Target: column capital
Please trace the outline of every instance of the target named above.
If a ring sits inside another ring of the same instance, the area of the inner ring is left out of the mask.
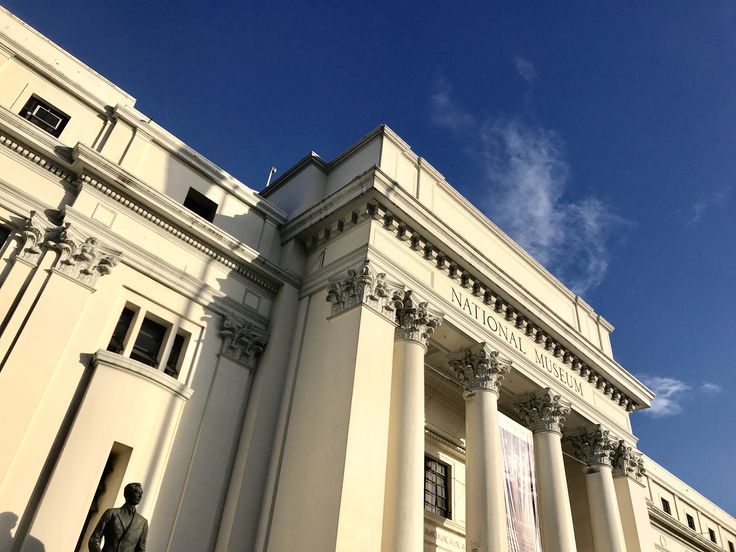
[[[612,455],[613,476],[627,476],[639,483],[646,472],[641,452],[626,444],[624,440],[619,440],[617,443]]]
[[[398,340],[411,340],[422,344],[426,349],[427,341],[436,328],[440,326],[442,322],[442,315],[430,313],[427,302],[416,302],[413,297],[413,290],[395,291],[393,298],[396,311],[396,320],[397,326],[394,337]]]
[[[231,314],[224,316],[219,334],[222,339],[221,355],[245,367],[250,370],[254,370],[256,366],[256,358],[262,354],[268,342],[269,337],[268,333],[255,327],[252,323]]]
[[[379,273],[374,270],[369,260],[364,260],[358,269],[348,269],[346,277],[329,281],[326,301],[331,302],[333,315],[337,315],[358,304],[365,304],[389,320],[393,322],[395,317],[395,303],[397,299],[396,294],[404,290],[402,285],[387,281],[385,273]]]
[[[504,359],[499,359],[499,352],[491,349],[487,343],[479,343],[462,351],[450,359],[450,365],[466,391],[470,392],[475,390],[488,389],[498,395],[501,384],[504,378],[510,372],[512,361]]]
[[[82,284],[93,287],[100,276],[108,275],[118,263],[122,253],[104,246],[96,237],[85,235],[72,227],[71,223],[66,222],[47,238],[48,248],[59,251],[59,257],[53,266],[60,272],[75,279]]]
[[[574,456],[589,466],[597,465],[612,466],[613,454],[617,446],[617,442],[609,437],[609,431],[602,428],[602,426],[598,425],[566,437],[565,440],[570,444]]]
[[[570,404],[562,400],[561,395],[554,393],[550,388],[546,388],[529,394],[525,400],[518,402],[514,405],[521,418],[523,424],[534,433],[547,432],[552,432],[560,434],[566,418],[570,412]]]
[[[21,248],[18,254],[20,258],[33,264],[37,264],[41,257],[48,240],[58,233],[60,229],[57,225],[53,223],[42,213],[32,210],[29,216],[25,221],[24,226],[18,231],[21,239]]]

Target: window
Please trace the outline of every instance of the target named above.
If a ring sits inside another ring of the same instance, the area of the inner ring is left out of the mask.
[[[214,220],[218,205],[201,193],[193,188],[190,188],[184,201],[183,206],[210,222]]]
[[[663,498],[661,500],[662,504],[662,508],[664,512],[671,515],[671,509],[669,501]]]
[[[130,358],[154,367],[158,366],[159,357],[166,333],[167,328],[161,324],[146,316],[143,321],[131,352]]]
[[[438,514],[449,519],[449,503],[448,482],[449,466],[430,457],[425,456],[425,510]]]
[[[70,119],[70,117],[33,94],[19,114],[32,123],[55,137],[59,137]]]
[[[119,354],[124,351],[124,344],[129,332],[132,321],[135,313],[134,310],[126,306],[123,311],[117,323],[110,342],[107,347],[107,350]]]
[[[0,247],[5,244],[9,237],[11,233],[10,229],[3,227],[0,226]]]
[[[729,552],[735,552],[734,544],[732,541],[728,541],[728,544]]]
[[[714,530],[710,528],[708,530],[710,540],[714,543],[717,543],[716,534]]]
[[[690,529],[695,530],[696,530],[695,521],[692,515],[688,514],[686,514],[687,524]]]
[[[123,309],[112,333],[107,350],[122,355],[157,369],[163,368],[163,372],[177,380],[180,374],[185,351],[189,341],[190,334],[152,313],[128,302]]]

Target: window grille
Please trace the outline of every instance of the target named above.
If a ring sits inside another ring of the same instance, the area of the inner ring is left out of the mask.
[[[435,513],[449,519],[449,501],[448,482],[449,466],[438,461],[430,457],[425,457],[425,510]]]

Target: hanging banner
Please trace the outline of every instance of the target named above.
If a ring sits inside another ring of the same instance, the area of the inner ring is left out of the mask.
[[[505,487],[505,497],[509,552],[542,552],[537,505],[535,471],[532,432],[500,413],[501,440],[504,465]]]

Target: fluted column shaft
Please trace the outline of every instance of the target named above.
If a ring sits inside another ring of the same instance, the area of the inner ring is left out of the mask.
[[[482,343],[451,359],[451,364],[465,388],[466,418],[466,549],[470,552],[505,552],[508,548],[508,543],[504,488],[504,472],[497,401],[501,382],[510,369],[510,363],[498,360],[498,352],[490,350],[486,344]]]
[[[411,291],[406,291],[397,310],[397,326],[394,347],[390,411],[388,452],[384,513],[384,532],[382,540],[382,551],[422,552],[424,548],[424,361],[427,340],[434,329],[439,325],[440,319],[428,313],[426,303],[414,304]]]
[[[595,552],[626,552],[625,541],[613,479],[611,462],[617,443],[608,438],[608,431],[598,428],[569,438],[577,457],[586,463],[584,470],[586,487],[594,546]]]
[[[540,392],[530,395],[528,399],[515,406],[523,421],[533,432],[537,499],[539,511],[542,545],[544,552],[576,552],[576,545],[572,516],[561,444],[561,430],[566,417],[570,411],[569,405],[562,402],[561,397],[555,394],[548,388]]]

